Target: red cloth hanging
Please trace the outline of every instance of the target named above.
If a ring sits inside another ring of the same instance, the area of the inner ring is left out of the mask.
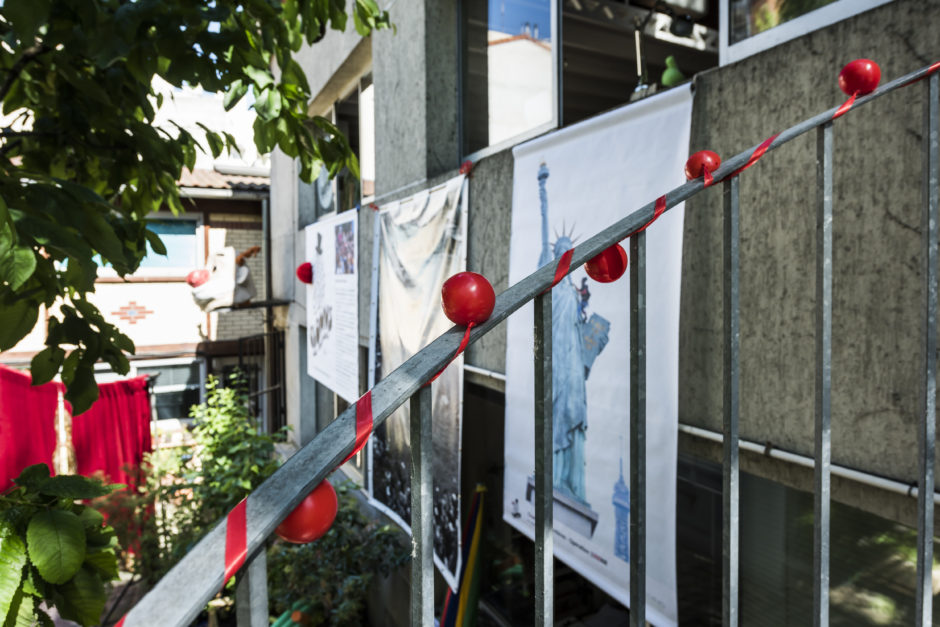
[[[25,467],[38,463],[46,463],[52,473],[52,462],[56,439],[55,432],[55,422],[59,389],[63,387],[61,383],[48,383],[38,386],[31,386],[31,375],[0,365],[0,493],[13,486],[12,482]]]
[[[150,428],[151,409],[146,376],[99,385],[99,399],[85,412],[73,417],[72,428],[72,437],[77,466],[77,473],[86,476],[103,473],[108,481],[136,486],[141,478],[139,469],[144,453],[152,451],[152,445]]]

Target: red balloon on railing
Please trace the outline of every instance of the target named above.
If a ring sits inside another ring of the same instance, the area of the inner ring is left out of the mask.
[[[692,180],[701,177],[705,175],[706,170],[710,173],[715,171],[721,165],[721,157],[716,153],[709,150],[702,150],[691,155],[688,159],[685,165],[685,174],[688,180]]]
[[[603,251],[585,263],[585,270],[589,277],[601,283],[607,283],[615,281],[623,275],[627,268],[628,264],[628,260],[627,253],[620,244],[614,244]]]
[[[338,502],[335,490],[328,480],[323,480],[281,523],[275,530],[276,535],[289,542],[299,544],[311,542],[325,535],[334,522],[338,509]]]
[[[313,280],[313,270],[311,262],[304,262],[297,267],[296,272],[297,278],[302,282],[306,284],[312,284]]]
[[[840,72],[838,79],[840,89],[849,96],[867,94],[875,90],[880,82],[881,72],[877,63],[868,59],[857,59],[847,64]]]
[[[446,316],[454,323],[459,325],[480,324],[489,318],[495,306],[495,292],[487,279],[479,274],[471,272],[462,272],[454,275],[445,281],[442,287],[442,307]]]

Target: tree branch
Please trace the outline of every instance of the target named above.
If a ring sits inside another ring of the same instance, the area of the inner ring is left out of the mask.
[[[7,77],[0,89],[0,103],[4,100],[15,81],[26,66],[37,58],[52,49],[42,44],[36,44],[24,50],[23,55],[10,69]]]

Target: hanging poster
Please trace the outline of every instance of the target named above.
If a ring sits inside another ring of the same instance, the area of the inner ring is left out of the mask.
[[[629,276],[605,285],[589,279],[582,266],[553,289],[554,555],[624,604],[629,605]],[[684,181],[683,168],[688,154],[692,100],[690,88],[677,88],[514,148],[513,204],[509,280],[512,285],[561,254]],[[647,232],[647,463],[647,618],[656,626],[676,625],[675,536],[679,295],[683,213],[681,205],[664,214]],[[504,520],[534,538],[533,307],[530,303],[507,320]]]
[[[358,290],[357,211],[349,211],[325,218],[305,227],[306,259],[311,263],[313,280],[306,290],[307,336],[307,354],[308,374],[349,402],[354,403],[359,398]]]
[[[378,354],[375,377],[378,381],[454,325],[443,314],[440,302],[441,289],[445,279],[466,269],[466,229],[467,221],[465,176],[461,175],[440,186],[383,206],[379,212],[378,235],[380,239],[378,297]],[[459,565],[460,485],[460,459],[463,379],[462,374],[463,358],[459,356],[432,385],[433,494],[435,563],[450,586],[455,588]],[[387,513],[405,529],[410,531],[411,509],[410,405],[406,402],[376,430],[372,438],[372,495],[375,505]]]

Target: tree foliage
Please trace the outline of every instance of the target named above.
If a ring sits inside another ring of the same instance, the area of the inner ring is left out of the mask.
[[[349,17],[344,0],[5,0],[0,11],[0,106],[5,120],[0,135],[0,350],[10,349],[34,327],[41,307],[49,312],[46,346],[32,361],[33,382],[42,383],[60,374],[76,414],[86,410],[97,397],[92,365],[101,358],[120,374],[128,371],[127,353],[135,351],[130,339],[105,320],[89,299],[100,263],[109,265],[121,276],[134,272],[149,247],[158,254],[166,254],[161,241],[146,225],[147,214],[160,208],[183,211],[176,184],[184,167],[194,167],[197,150],[205,148],[215,156],[236,146],[233,136],[205,128],[204,144],[180,126],[172,132],[151,125],[162,102],[152,85],[157,76],[178,87],[190,85],[225,94],[224,104],[229,109],[250,93],[257,113],[253,138],[262,154],[277,148],[300,161],[302,178],[310,182],[323,163],[333,175],[344,166],[357,173],[359,167],[344,136],[327,119],[307,116],[310,88],[292,53],[322,37],[327,27],[343,30]],[[353,0],[350,13],[357,31],[365,37],[371,30],[390,26],[388,16],[373,0]]]
[[[40,605],[55,606],[62,617],[86,625],[98,625],[106,600],[105,583],[118,577],[115,533],[97,510],[76,501],[105,496],[120,485],[105,485],[93,479],[67,475],[50,477],[48,465],[39,464],[26,468],[15,481],[17,487],[0,497],[0,625],[51,625],[52,621]]]

